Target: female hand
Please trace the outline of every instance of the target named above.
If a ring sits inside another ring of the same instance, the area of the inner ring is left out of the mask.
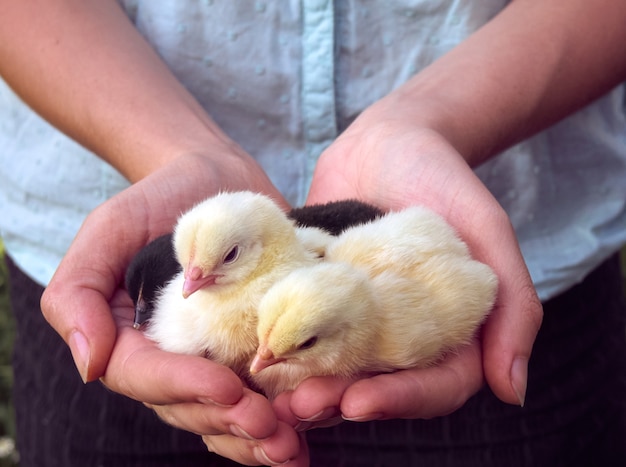
[[[133,255],[153,238],[171,229],[179,213],[221,189],[250,189],[265,192],[287,206],[260,168],[245,155],[228,153],[224,148],[219,158],[194,155],[183,156],[153,173],[97,208],[86,220],[42,298],[42,309],[46,318],[70,346],[75,361],[84,382],[99,378],[109,389],[150,405],[167,423],[203,435],[210,449],[248,464],[263,463],[267,458],[282,462],[296,456],[300,448],[298,437],[292,428],[277,420],[267,399],[245,388],[240,380],[231,370],[200,357],[177,355],[161,351],[141,333],[132,328],[132,302],[123,287],[124,272]],[[231,447],[241,441],[241,447],[235,452]]]
[[[428,418],[446,414],[458,408],[482,386],[483,374],[494,393],[505,402],[522,405],[525,397],[528,359],[542,318],[542,307],[536,295],[508,217],[458,152],[438,132],[409,123],[396,113],[386,113],[391,97],[376,104],[362,114],[320,158],[307,203],[319,203],[342,198],[358,198],[386,209],[399,209],[414,204],[425,205],[446,218],[468,244],[474,257],[492,267],[500,280],[496,304],[484,327],[481,339],[455,355],[450,355],[439,365],[433,368],[408,370],[360,380],[352,384],[337,380],[316,378],[303,382],[290,397],[284,397],[276,409],[283,419],[293,424],[300,420],[323,420],[340,414],[346,419],[363,420],[390,418]]]

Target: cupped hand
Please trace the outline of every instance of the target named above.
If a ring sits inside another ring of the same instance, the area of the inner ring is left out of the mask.
[[[401,418],[419,418],[426,419],[448,414],[462,406],[483,384],[480,344],[476,339],[473,343],[449,354],[434,367],[411,369],[351,380],[329,377],[312,377],[301,383],[295,391],[283,393],[272,403],[279,418],[299,431],[334,425],[344,420],[365,421]]]
[[[224,154],[212,159],[203,155],[182,156],[133,185],[94,210],[87,218],[42,297],[42,309],[46,318],[69,345],[79,372],[86,382],[99,378],[110,389],[140,401],[151,407],[168,423],[204,436],[208,446],[217,453],[231,455],[236,461],[259,465],[261,453],[280,463],[297,456],[300,449],[298,437],[292,428],[277,420],[267,399],[245,388],[239,378],[229,369],[200,357],[171,354],[160,350],[140,332],[132,328],[132,302],[123,287],[124,270],[138,250],[160,234],[170,231],[181,212],[220,190],[250,189],[268,194],[287,207],[285,202],[259,167],[249,159],[241,155],[229,156]],[[238,439],[243,441],[236,452],[231,449]]]
[[[449,413],[460,406],[479,389],[484,377],[495,394],[504,402],[520,405],[524,403],[527,379],[527,364],[542,317],[542,308],[534,289],[508,216],[458,152],[441,134],[425,126],[419,126],[401,114],[388,111],[383,100],[366,110],[322,155],[317,165],[307,203],[321,203],[336,199],[357,198],[385,209],[400,209],[410,205],[424,205],[439,213],[453,226],[468,245],[474,257],[492,267],[500,280],[496,303],[482,330],[480,341],[457,355],[452,355],[439,366],[424,370],[409,370],[362,380],[350,385],[340,381],[329,382],[320,398],[320,380],[311,380],[304,383],[287,399],[294,418],[305,419],[323,413],[333,416],[328,404],[334,404],[335,413],[354,420],[397,417],[426,418]],[[283,419],[290,420],[284,406],[277,409]]]

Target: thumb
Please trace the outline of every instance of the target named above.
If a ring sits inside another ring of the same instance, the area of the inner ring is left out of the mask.
[[[106,207],[100,206],[88,216],[56,271],[41,299],[41,308],[45,318],[69,346],[74,360],[82,379],[87,382],[101,377],[104,373],[116,339],[116,326],[109,302],[122,278],[125,265],[129,261],[133,251],[140,248],[140,240],[128,237],[122,239],[111,231],[110,221],[111,217]]]
[[[95,380],[104,374],[116,337],[116,327],[107,302],[98,291],[84,287],[71,281],[61,270],[45,290],[41,300],[41,308],[46,319],[65,341],[68,345],[77,368],[84,382]]]
[[[524,405],[527,383],[528,362],[530,358],[534,342],[543,318],[543,310],[514,233],[511,223],[503,219],[490,229],[482,232],[484,244],[475,245],[474,252],[478,259],[490,265],[498,277],[498,291],[495,305],[483,328],[482,342],[483,350],[483,367],[486,381],[496,396],[505,402],[518,405]]]
[[[528,365],[534,341],[541,325],[543,314],[543,309],[525,269],[523,276],[516,281],[501,281],[501,288],[498,295],[498,301],[490,317],[485,324],[483,338],[483,362],[485,377],[494,394],[502,400],[506,402],[523,406],[527,387]]]

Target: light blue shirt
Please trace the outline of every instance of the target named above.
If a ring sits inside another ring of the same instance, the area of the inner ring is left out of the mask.
[[[463,40],[498,13],[508,3],[503,0],[470,1],[414,0],[379,2],[364,0],[194,1],[172,0],[126,0],[121,2],[133,22],[175,74],[216,121],[237,142],[259,161],[280,191],[295,205],[303,204],[318,156],[363,109],[391,91]],[[541,299],[547,299],[579,282],[587,273],[626,242],[626,133],[623,85],[600,100],[548,130],[516,146],[476,170],[507,211],[515,227],[526,260]],[[19,101],[5,85],[0,85],[0,232],[13,259],[38,282],[46,285],[88,212],[129,184],[112,168],[49,126]]]

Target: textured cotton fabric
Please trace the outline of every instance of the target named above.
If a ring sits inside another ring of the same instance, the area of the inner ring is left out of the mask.
[[[504,0],[447,0],[373,2],[364,0],[292,0],[236,2],[224,0],[128,0],[121,2],[130,19],[218,124],[260,162],[278,188],[295,206],[304,203],[316,161],[322,151],[364,109],[468,37],[507,5]],[[513,148],[476,170],[511,217],[532,277],[542,300],[551,297],[575,284],[626,241],[626,126],[623,85],[603,98],[545,132]],[[46,124],[19,101],[6,86],[0,84],[0,233],[15,261],[40,284],[47,284],[83,220],[93,208],[128,185],[116,171]]]

